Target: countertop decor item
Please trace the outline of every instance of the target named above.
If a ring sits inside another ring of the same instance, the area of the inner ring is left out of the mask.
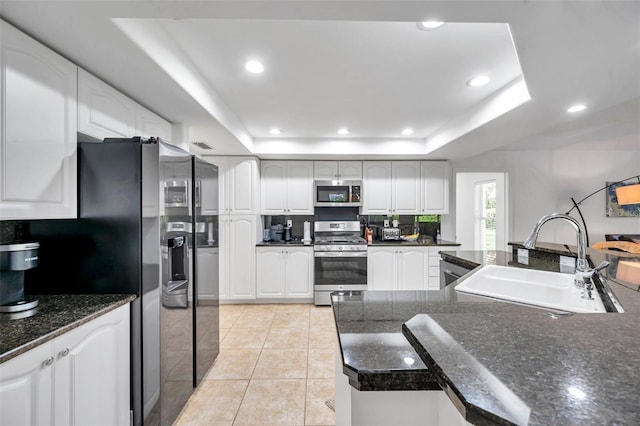
[[[589,237],[586,222],[579,206],[585,201],[594,195],[602,191],[607,190],[607,205],[606,216],[621,216],[640,217],[640,175],[635,175],[616,182],[607,182],[605,186],[593,192],[576,202],[572,196],[571,200],[574,206],[565,213],[569,214],[576,209],[584,226],[586,235],[586,243],[589,247]],[[610,212],[622,210],[631,214],[611,214]],[[638,183],[625,184],[625,182],[637,179]]]

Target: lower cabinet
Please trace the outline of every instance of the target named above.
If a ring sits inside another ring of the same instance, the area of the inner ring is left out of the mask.
[[[313,298],[313,247],[256,247],[257,257],[257,298]]]
[[[256,242],[262,237],[258,222],[258,216],[252,215],[221,215],[219,219],[219,232],[220,256],[219,260],[220,276],[220,300],[248,300],[256,298],[255,250]]]
[[[368,286],[369,290],[427,290],[427,276],[429,255],[426,248],[420,247],[370,247],[368,254]]]
[[[128,425],[130,408],[129,357],[129,305],[124,305],[0,365],[0,425],[37,425],[54,424],[97,425]]]

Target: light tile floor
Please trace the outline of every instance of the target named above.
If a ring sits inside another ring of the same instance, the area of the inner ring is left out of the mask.
[[[181,425],[335,425],[335,414],[325,405],[326,400],[334,398],[334,381],[336,332],[331,307],[318,307],[308,304],[261,304],[257,305],[220,305],[220,353],[214,364],[183,410],[175,424]]]

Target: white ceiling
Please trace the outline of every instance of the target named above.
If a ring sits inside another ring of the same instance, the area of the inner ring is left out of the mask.
[[[521,149],[607,144],[613,149],[640,149],[640,2],[456,1],[270,1],[74,1],[3,1],[0,5],[1,16],[174,123],[182,123],[189,131],[189,140],[205,141],[215,148],[214,154],[255,154],[265,158],[337,158],[344,156],[371,158],[465,158],[496,148]],[[266,71],[261,75],[247,75],[242,66],[250,56],[264,60]],[[419,31],[415,23],[433,17],[450,23],[435,31]],[[492,76],[489,86],[471,89],[464,82],[480,72]],[[586,102],[590,109],[570,117],[564,110],[573,102]],[[334,134],[343,125],[353,131],[347,138]],[[272,125],[285,131],[279,138],[267,134]],[[416,131],[410,138],[399,134],[405,126]]]

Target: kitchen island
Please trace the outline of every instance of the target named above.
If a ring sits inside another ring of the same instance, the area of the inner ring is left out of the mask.
[[[455,283],[439,291],[396,291],[364,292],[332,296],[339,339],[338,363],[352,388],[349,403],[365,394],[364,390],[390,394],[387,390],[430,391],[438,386],[467,421],[476,424],[640,424],[640,409],[636,401],[640,377],[634,362],[639,341],[637,325],[640,320],[640,294],[635,283],[609,283],[626,313],[553,315],[544,310],[455,293]],[[445,259],[462,263],[469,267],[492,264],[513,265],[511,252],[442,252]],[[336,422],[359,423],[354,412],[342,417],[341,411],[346,407],[336,381]],[[432,407],[424,407],[423,424],[443,422],[430,417],[429,408],[438,408],[436,404]],[[590,253],[593,263],[598,263],[605,254]],[[556,270],[557,264],[549,262],[544,269]],[[415,409],[407,398],[407,410]]]

